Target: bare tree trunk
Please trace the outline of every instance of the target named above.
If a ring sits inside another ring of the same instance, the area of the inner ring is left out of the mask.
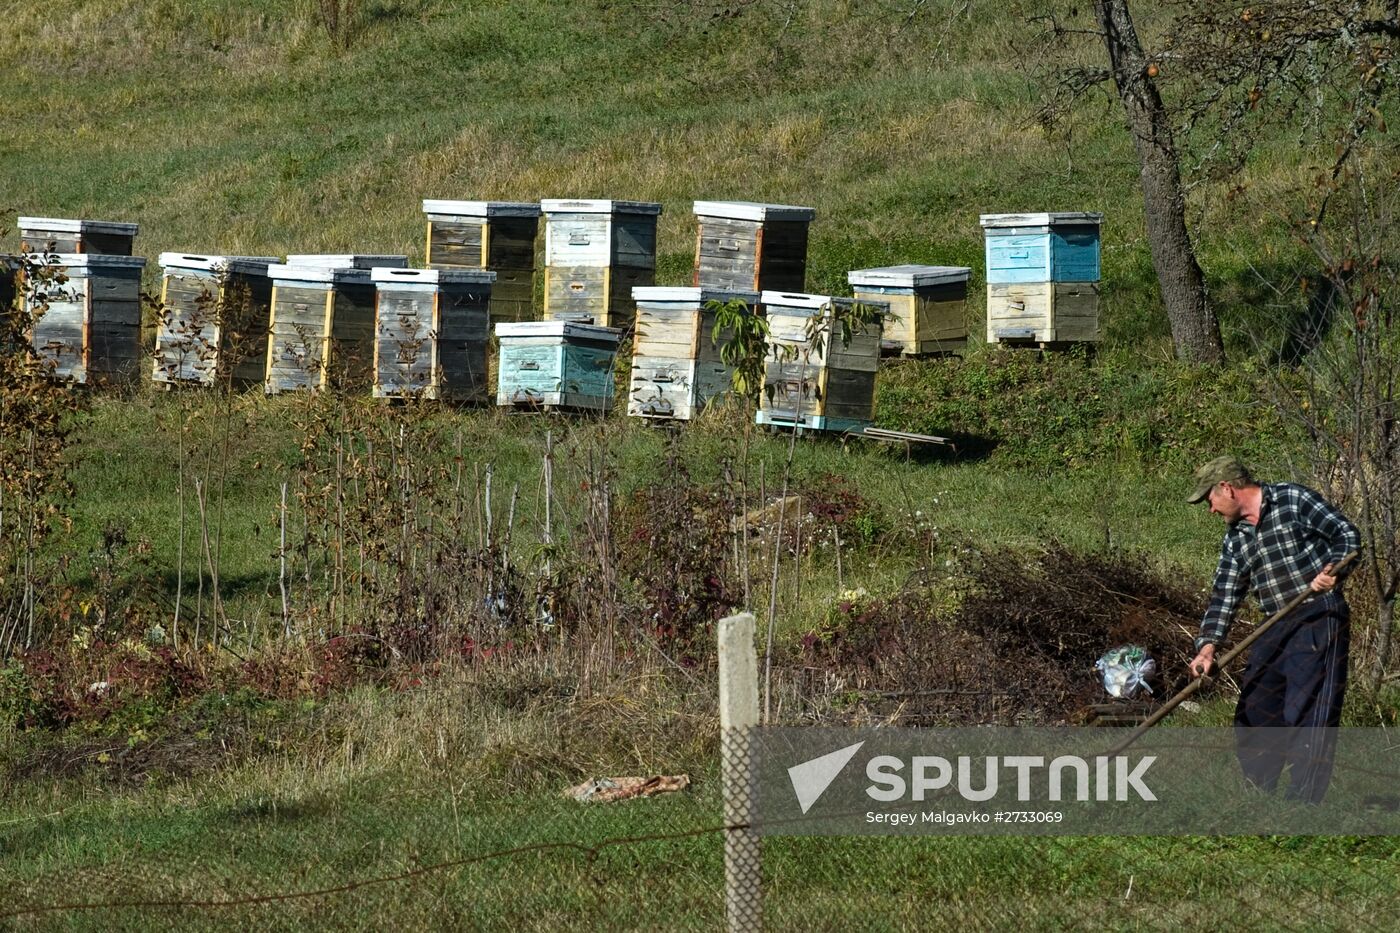
[[[1177,357],[1193,362],[1212,363],[1223,362],[1224,354],[1218,323],[1208,302],[1204,280],[1186,225],[1184,192],[1181,181],[1178,156],[1167,111],[1149,71],[1149,64],[1135,29],[1127,0],[1095,0],[1094,6],[1107,51],[1116,88],[1139,159],[1147,234]]]

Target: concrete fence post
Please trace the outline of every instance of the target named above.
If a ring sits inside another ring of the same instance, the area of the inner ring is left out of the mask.
[[[758,834],[753,827],[756,777],[753,762],[753,733],[758,723],[758,672],[755,648],[755,617],[749,612],[722,619],[718,626],[720,723],[725,834],[725,903],[727,926],[730,931],[752,931],[762,929],[761,852]]]

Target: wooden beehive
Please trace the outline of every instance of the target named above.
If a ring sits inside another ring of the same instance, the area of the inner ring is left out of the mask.
[[[1100,277],[1100,229],[1103,215],[1099,213],[1077,212],[1052,212],[1048,213],[981,215],[980,222],[984,230],[988,283],[995,284],[1098,281]]]
[[[642,287],[633,290],[637,313],[628,408],[628,415],[659,419],[689,420],[712,399],[727,392],[732,386],[732,368],[721,362],[720,347],[728,335],[721,333],[717,343],[714,333],[716,312],[709,307],[711,302],[725,303],[737,299],[753,309],[758,302],[758,293],[701,288]]]
[[[1046,344],[1055,343],[1094,343],[1100,339],[1098,307],[1100,286],[1097,282],[1056,282],[1052,283],[988,284],[988,342],[1029,342]]]
[[[265,384],[267,394],[300,389],[341,388],[352,391],[368,389],[373,382],[375,289],[369,267],[406,267],[406,256],[332,256],[318,254],[289,256],[286,264],[270,264],[267,272],[273,283]]]
[[[761,291],[766,290],[800,292],[804,289],[809,228],[816,214],[813,208],[749,202],[695,201],[693,210],[697,217],[697,243],[693,282],[696,286]]]
[[[501,323],[494,328],[499,345],[497,369],[497,405],[531,408],[548,408],[573,411],[606,411],[611,405],[614,389],[613,366],[622,332],[618,329],[566,321]]]
[[[970,268],[921,265],[902,265],[851,271],[847,275],[856,300],[887,302],[891,311],[883,330],[883,350],[913,356],[964,350],[967,343],[966,302]]]
[[[844,345],[834,311],[857,304],[853,299],[803,294],[763,292],[760,301],[769,322],[769,354],[756,422],[762,424],[806,430],[841,432],[859,431],[873,423],[875,378],[881,349],[881,331],[878,323],[852,335],[849,343]],[[883,302],[861,301],[861,305],[874,305],[887,313],[889,307]]]
[[[55,218],[19,217],[17,221],[20,237],[30,252],[68,254],[92,254],[130,256],[133,252],[133,241],[139,230],[139,225],[134,223]]]
[[[156,383],[213,385],[224,373],[240,388],[264,383],[272,286],[267,274],[268,265],[279,262],[276,257],[201,255],[167,252],[158,257],[163,270],[162,311],[157,329],[152,378]]]
[[[483,402],[489,398],[487,355],[489,310],[494,272],[475,269],[420,270],[396,268],[375,268],[370,274],[376,288],[375,397],[424,397],[456,402]]]
[[[533,281],[535,266],[535,245],[541,212],[540,204],[529,202],[469,201],[425,199],[422,203],[428,222],[426,264],[429,269],[485,269],[497,273],[492,289],[489,314],[491,323],[527,321],[535,319]]]
[[[1098,313],[1099,282],[1101,274],[1101,214],[1086,212],[1050,212],[1046,213],[982,215],[980,221],[984,230],[988,291],[987,342],[1081,343],[1099,340]]]
[[[26,289],[25,299],[31,311],[39,315],[33,327],[31,341],[40,355],[53,362],[53,375],[57,379],[78,384],[100,385],[132,381],[136,377],[141,349],[140,330],[141,315],[140,296],[141,274],[147,260],[143,257],[96,254],[58,254],[55,263],[67,281],[49,281]],[[42,262],[45,257],[34,255],[34,262]]]
[[[569,200],[545,199],[541,203],[546,222],[544,319],[552,320],[590,321],[601,326],[629,327],[634,313],[631,288],[653,285],[655,277],[657,220],[662,208],[658,203],[606,200]]]

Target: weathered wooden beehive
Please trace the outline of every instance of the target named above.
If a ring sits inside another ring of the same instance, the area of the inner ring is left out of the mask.
[[[570,200],[546,199],[541,202],[546,224],[544,319],[586,321],[602,326],[629,327],[634,313],[630,289],[653,284],[655,277],[657,220],[662,208],[658,203],[606,200]]]
[[[139,230],[139,225],[134,223],[55,218],[19,217],[17,221],[20,237],[32,253],[91,254],[130,256],[133,252],[133,241]]]
[[[158,321],[152,378],[156,383],[213,385],[225,373],[239,388],[262,384],[265,374],[272,285],[267,273],[268,265],[279,262],[277,257],[258,257],[190,254],[167,252],[158,257],[163,270],[162,312]]]
[[[39,314],[32,331],[32,343],[41,356],[53,361],[53,375],[57,379],[78,384],[100,385],[132,381],[137,375],[141,348],[140,331],[140,283],[146,258],[115,255],[58,253],[56,265],[67,281],[48,281],[27,285],[25,299],[31,311]],[[34,261],[41,262],[44,257],[34,255]]]
[[[489,310],[491,323],[527,321],[535,319],[533,283],[535,264],[535,245],[541,212],[540,204],[530,202],[469,201],[425,199],[422,203],[428,222],[426,264],[429,269],[485,269],[496,273]]]
[[[1100,271],[1100,231],[1103,214],[1083,212],[981,215],[985,236],[988,298],[987,342],[1056,344],[1096,342],[1099,338],[1098,304]]]
[[[422,397],[457,402],[483,402],[489,398],[487,347],[490,330],[488,319],[494,271],[474,269],[423,270],[396,268],[375,268],[370,274],[376,288],[375,397]]]
[[[921,265],[902,265],[851,271],[847,275],[856,300],[885,302],[889,305],[890,317],[884,322],[883,350],[913,356],[964,350],[967,344],[966,301],[970,268]]]
[[[290,255],[286,264],[270,264],[267,272],[272,281],[272,306],[264,388],[269,395],[296,389],[340,388],[351,391],[368,389],[373,383],[375,287],[370,274],[370,267],[407,267],[405,256],[318,255]]]
[[[696,286],[761,291],[766,290],[800,292],[804,290],[809,227],[816,214],[813,208],[748,202],[695,201],[694,208],[698,225],[696,255],[693,281]]]
[[[689,420],[712,399],[727,392],[732,384],[732,368],[721,361],[719,348],[728,337],[722,332],[717,343],[714,334],[716,312],[708,306],[713,302],[742,301],[756,312],[758,293],[705,288],[640,287],[632,291],[637,308],[628,414],[647,418]]]
[[[622,332],[618,329],[566,321],[500,323],[494,328],[499,345],[497,368],[497,405],[579,411],[605,411],[611,406],[614,390],[613,366]]]
[[[851,335],[849,344],[844,343],[836,313],[857,304],[871,305],[887,313],[887,303],[803,294],[763,292],[760,299],[769,324],[769,353],[756,423],[807,430],[841,432],[858,431],[873,423],[875,378],[881,350],[881,328],[876,322]]]

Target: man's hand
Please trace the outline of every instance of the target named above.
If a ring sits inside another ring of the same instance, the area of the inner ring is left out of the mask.
[[[1189,668],[1193,676],[1200,677],[1208,673],[1214,665],[1216,646],[1212,644],[1205,644],[1190,663]]]
[[[1311,581],[1310,586],[1311,591],[1318,593],[1325,593],[1331,591],[1335,586],[1338,580],[1332,575],[1333,565],[1329,563],[1321,570],[1315,578]]]

